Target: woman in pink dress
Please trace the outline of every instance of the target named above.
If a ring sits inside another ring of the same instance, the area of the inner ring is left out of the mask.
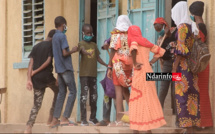
[[[150,67],[149,58],[149,53],[152,52],[155,54],[154,57],[162,57],[165,52],[165,50],[153,44],[143,37],[140,28],[137,26],[130,26],[128,32],[128,43],[130,48],[130,52],[132,55],[134,67],[133,66],[134,71],[130,96],[129,105],[129,110],[130,128],[134,130],[141,131],[146,131],[154,129],[162,126],[166,124],[163,113],[161,105],[158,98],[156,90],[155,81],[146,81],[146,73],[151,72],[153,72],[151,65]]]

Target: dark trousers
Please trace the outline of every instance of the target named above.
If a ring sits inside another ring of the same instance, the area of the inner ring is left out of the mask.
[[[32,126],[34,125],[36,118],[41,107],[45,91],[45,88],[41,88],[43,89],[34,89],[34,105],[31,111],[29,119],[27,123],[27,125]],[[52,106],[50,110],[50,115],[53,115],[54,110],[57,97],[59,89],[58,86],[55,85],[55,81],[54,81],[50,83],[46,86],[52,89],[51,90],[54,92],[54,97],[52,102]]]
[[[81,109],[81,119],[82,121],[86,121],[87,116],[86,109],[86,103],[88,96],[88,91],[89,89],[90,97],[90,102],[91,112],[90,119],[94,119],[96,118],[97,106],[97,81],[96,77],[80,77],[81,89],[80,105]]]
[[[76,86],[75,82],[74,75],[73,71],[67,71],[63,73],[59,73],[58,76],[59,93],[58,94],[55,108],[54,112],[54,116],[55,118],[59,118],[61,115],[62,110],[64,102],[66,97],[67,91],[67,86],[69,91],[67,102],[65,107],[65,111],[64,112],[63,117],[68,118],[70,117],[73,109],[74,104],[76,97]]]
[[[161,81],[159,95],[158,95],[162,108],[164,107],[164,102],[168,92],[170,84],[171,84],[171,101],[173,112],[174,114],[176,109],[175,100],[175,93],[174,82],[168,81]],[[163,68],[162,72],[167,73],[171,73],[172,70],[173,60],[164,60]]]
[[[107,97],[109,96],[104,95],[103,108],[103,120],[108,121],[110,121],[110,117],[112,102],[112,98]]]

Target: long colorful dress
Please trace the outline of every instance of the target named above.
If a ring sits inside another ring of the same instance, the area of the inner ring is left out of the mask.
[[[154,57],[160,57],[164,55],[165,50],[155,45],[151,45],[154,46],[150,48],[139,45],[135,42],[131,42],[130,52],[135,49],[137,50],[136,62],[144,64],[140,70],[135,70],[134,68],[134,72],[132,80],[132,84],[129,103],[129,110],[130,128],[134,130],[143,131],[145,131],[157,128],[162,126],[166,124],[163,113],[161,105],[158,98],[156,88],[155,81],[146,81],[146,73],[149,72],[153,72],[153,71],[149,63],[149,57],[150,51],[154,53],[156,53]]]
[[[177,35],[178,41],[177,39],[177,44],[175,52],[176,55],[181,55],[182,57],[178,66],[177,71],[178,73],[182,73],[182,80],[180,81],[176,81],[175,84],[175,94],[177,111],[179,123],[179,127],[185,127],[200,126],[201,121],[200,117],[199,102],[199,93],[198,80],[198,76],[193,74],[188,68],[187,57],[190,53],[191,52],[194,40],[193,35],[191,29],[191,25],[185,24],[180,24],[178,27],[178,31]]]
[[[116,52],[112,60],[113,66],[113,74],[112,74],[114,86],[115,85],[117,86],[130,87],[131,79],[132,75],[132,71],[133,63],[132,58],[129,54],[129,49],[128,45],[127,38],[128,37],[127,32],[121,32],[118,30],[114,30],[114,31],[110,33],[112,34],[111,37],[110,48],[116,50]]]

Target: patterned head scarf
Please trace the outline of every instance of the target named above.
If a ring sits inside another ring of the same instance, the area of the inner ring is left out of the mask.
[[[122,32],[124,32],[128,31],[128,29],[132,24],[129,19],[127,15],[120,15],[117,20],[116,27],[115,28]]]

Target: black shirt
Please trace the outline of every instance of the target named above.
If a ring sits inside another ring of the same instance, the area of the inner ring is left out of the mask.
[[[164,60],[168,60],[172,59],[172,55],[169,49],[167,49],[167,45],[168,46],[170,42],[175,41],[177,40],[175,36],[176,32],[177,34],[177,29],[175,29],[175,30],[171,35],[171,36],[166,38],[163,43],[161,47],[165,49],[166,51],[163,56],[164,57],[160,57]]]
[[[39,68],[50,56],[53,57],[52,50],[52,43],[49,41],[43,41],[34,46],[32,51],[31,52],[29,56],[29,58],[33,58],[33,70],[35,70]],[[54,81],[55,81],[55,79],[52,72],[53,70],[52,60],[51,62],[47,67],[36,74],[32,77],[32,81],[34,89],[41,89],[47,87],[48,84]]]

